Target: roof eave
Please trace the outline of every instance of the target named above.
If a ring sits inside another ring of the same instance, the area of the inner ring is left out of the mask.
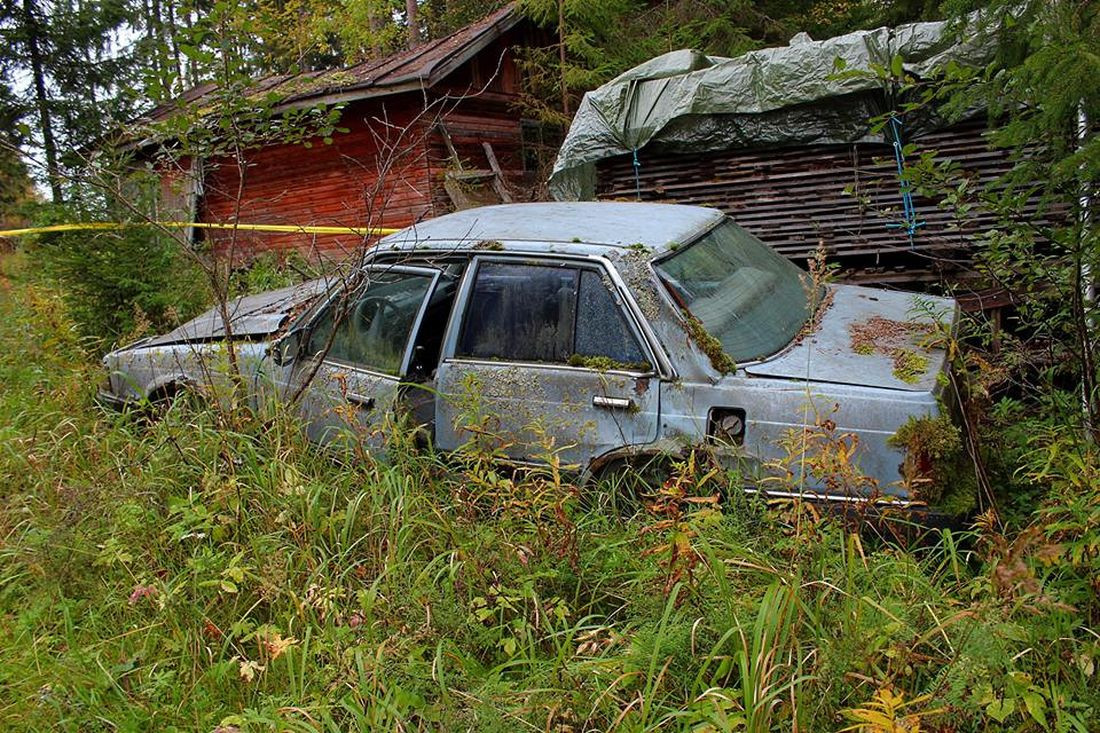
[[[431,66],[427,78],[429,86],[434,86],[460,66],[482,51],[491,43],[516,26],[522,19],[522,15],[513,6],[512,10],[501,18],[481,31],[471,42],[459,49],[449,58],[442,59]]]
[[[328,105],[345,103],[411,91],[420,91],[434,86],[483,50],[494,41],[517,25],[522,19],[521,13],[514,9],[497,21],[481,30],[476,37],[456,50],[447,57],[432,64],[426,73],[409,75],[382,86],[369,82],[329,89],[290,100],[277,106],[274,111],[297,109],[323,104]]]

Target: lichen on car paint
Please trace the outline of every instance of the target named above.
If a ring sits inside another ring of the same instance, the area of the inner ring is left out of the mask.
[[[892,352],[893,364],[893,374],[900,380],[909,384],[916,384],[928,368],[929,360],[924,356],[912,350],[898,348]]]

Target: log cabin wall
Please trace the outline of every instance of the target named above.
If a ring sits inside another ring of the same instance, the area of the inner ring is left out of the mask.
[[[203,197],[197,211],[200,222],[401,228],[426,218],[446,213],[454,207],[442,183],[449,169],[490,171],[493,157],[508,188],[519,190],[531,174],[524,169],[522,122],[517,111],[518,76],[513,47],[530,42],[531,26],[520,23],[511,5],[453,35],[379,61],[319,74],[334,84],[312,77],[318,101],[345,103],[340,125],[349,131],[335,134],[330,145],[317,138],[310,145],[272,145],[248,151],[240,164],[233,157],[204,161]],[[345,258],[374,241],[354,235],[271,234],[241,231],[203,230],[198,235],[213,243],[215,249],[239,263],[262,253],[298,251],[312,259]],[[288,81],[275,78],[275,87]],[[353,83],[351,92],[340,86]]]
[[[233,157],[207,162],[201,221],[230,222],[234,221],[313,226],[383,227],[401,228],[431,214],[431,199],[425,130],[412,106],[413,94],[348,106],[340,123],[350,131],[336,134],[328,146],[318,139],[308,148],[301,144],[268,146],[245,153],[243,186],[240,175],[242,168]],[[220,251],[236,261],[248,260],[263,252],[296,250],[312,259],[348,257],[364,244],[363,238],[353,235],[277,234],[213,230],[205,234]]]
[[[516,109],[519,100],[518,75],[513,48],[520,38],[512,35],[496,41],[469,63],[456,71],[432,91],[432,99],[444,113],[433,125],[433,133],[429,140],[428,161],[432,191],[432,216],[438,216],[455,210],[455,205],[444,187],[444,179],[448,172],[478,170],[489,171],[491,166],[485,146],[489,145],[503,174],[504,184],[519,201],[532,182],[531,175],[524,167],[521,117]]]
[[[643,148],[639,153],[638,189],[630,155],[601,160],[597,169],[597,196],[602,199],[636,199],[716,206],[785,256],[803,265],[823,241],[829,262],[841,265],[841,278],[851,282],[913,286],[944,280],[965,280],[972,272],[972,239],[992,222],[991,214],[975,209],[961,222],[934,200],[915,197],[917,220],[922,222],[911,242],[903,229],[896,226],[902,218],[901,192],[891,145],[860,143],[848,145],[814,145],[769,149],[747,149],[685,154]],[[1011,165],[1005,151],[990,149],[983,137],[986,127],[982,120],[972,120],[912,139],[920,151],[937,150],[942,159],[952,159],[976,182],[986,183],[1006,172]]]
[[[490,166],[482,143],[489,143],[502,169],[510,180],[519,181],[524,173],[521,145],[521,116],[515,109],[519,100],[517,73],[511,37],[497,41],[466,65],[459,69],[433,91],[433,96],[446,111],[444,124],[463,166],[467,168],[484,169]],[[432,139],[432,157],[435,169],[451,167],[452,161],[440,130]]]

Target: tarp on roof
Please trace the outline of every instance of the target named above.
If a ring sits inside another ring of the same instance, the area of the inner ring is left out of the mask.
[[[873,63],[889,69],[894,56],[901,56],[907,74],[926,80],[952,61],[964,65],[982,65],[991,59],[995,48],[990,34],[973,32],[977,23],[958,34],[944,22],[924,22],[847,34],[818,42],[801,33],[794,37],[788,46],[750,52],[736,58],[711,57],[692,50],[673,51],[637,66],[584,96],[559,153],[550,180],[550,193],[557,201],[594,199],[597,160],[638,150],[653,142],[667,150],[700,151],[769,145],[882,141],[882,134],[871,134],[872,119],[892,109],[884,83],[872,74],[838,73],[837,59],[842,59],[845,70],[870,70]]]

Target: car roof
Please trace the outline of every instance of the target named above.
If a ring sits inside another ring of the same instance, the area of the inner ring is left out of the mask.
[[[464,210],[425,221],[382,239],[378,248],[396,250],[425,249],[495,249],[520,251],[543,250],[591,253],[592,249],[621,248],[643,246],[658,254],[671,246],[683,244],[717,223],[724,215],[716,209],[669,204],[633,202],[552,202],[497,205]],[[499,246],[486,247],[485,242],[499,243]]]

